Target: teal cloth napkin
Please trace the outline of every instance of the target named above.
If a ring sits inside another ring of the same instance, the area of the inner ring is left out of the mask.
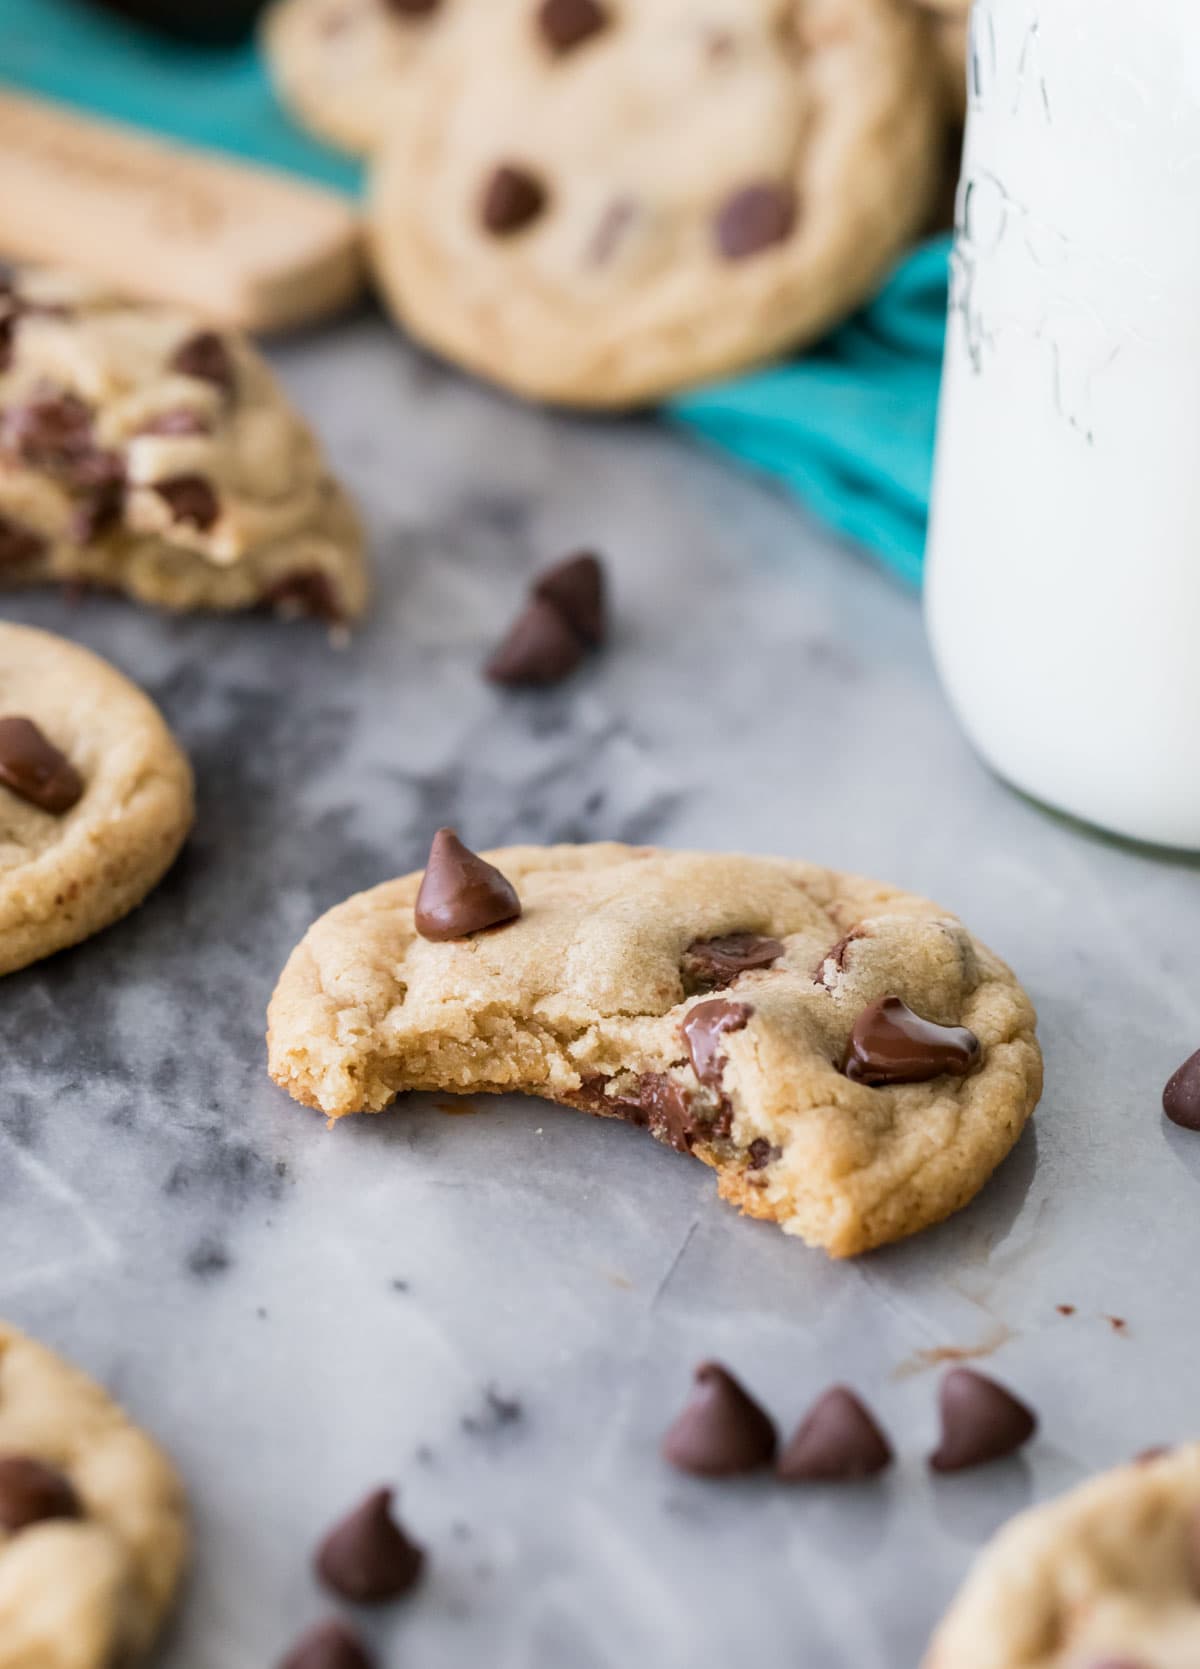
[[[813,352],[769,370],[689,394],[667,404],[670,418],[711,446],[785,484],[833,528],[864,545],[909,583],[920,582],[946,310],[948,240],[924,245],[904,262],[870,305]],[[280,109],[253,45],[230,50],[202,50],[159,38],[77,0],[0,0],[0,83],[172,136],[304,175],[350,193],[361,189],[362,167],[304,135]]]

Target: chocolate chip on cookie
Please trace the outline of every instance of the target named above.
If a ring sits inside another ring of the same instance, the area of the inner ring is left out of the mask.
[[[330,1619],[310,1627],[279,1662],[278,1669],[374,1669],[374,1663],[356,1632],[340,1620]]]
[[[236,375],[233,359],[223,338],[213,330],[201,330],[188,337],[173,353],[169,362],[171,369],[183,375],[210,383],[226,394],[232,393],[235,387]]]
[[[540,217],[548,202],[548,192],[539,178],[528,170],[514,165],[501,165],[495,169],[486,183],[480,203],[480,217],[485,229],[499,237],[512,235],[525,229]]]
[[[542,0],[537,15],[539,27],[546,42],[556,54],[565,54],[606,29],[610,21],[607,11],[597,0]]]
[[[125,489],[123,480],[111,480],[79,492],[72,507],[70,521],[70,536],[79,543],[86,545],[101,537],[120,521],[124,505]]]
[[[77,804],[84,792],[83,780],[65,755],[49,741],[33,721],[23,716],[0,717],[0,782],[28,803],[53,815],[63,815]]]
[[[200,474],[186,473],[154,482],[153,489],[170,507],[174,521],[181,525],[191,525],[201,532],[207,532],[216,522],[220,513],[219,501],[211,483]]]
[[[83,1509],[73,1486],[63,1474],[38,1459],[22,1455],[0,1455],[0,1530],[13,1534],[39,1522],[57,1519],[75,1519],[83,1516]]]
[[[874,1087],[924,1082],[945,1074],[964,1077],[978,1066],[982,1053],[978,1037],[966,1028],[940,1025],[917,1016],[899,997],[887,996],[869,1005],[855,1021],[843,1070],[848,1078]]]
[[[416,931],[425,939],[439,941],[458,939],[516,920],[521,915],[521,904],[514,887],[499,871],[464,845],[452,828],[444,827],[435,834],[414,909]]]
[[[714,1362],[706,1362],[697,1367],[691,1397],[664,1437],[661,1450],[665,1459],[678,1469],[701,1476],[723,1476],[750,1472],[770,1465],[776,1455],[777,1433],[771,1418],[726,1369]]]
[[[681,969],[685,982],[694,989],[714,989],[729,986],[741,973],[769,968],[784,955],[785,947],[778,939],[756,933],[742,932],[692,942],[683,953]]]
[[[537,597],[525,607],[485,666],[485,675],[492,682],[507,686],[547,686],[559,683],[578,666],[584,656],[584,645],[556,606]]]
[[[417,18],[431,16],[440,8],[443,0],[383,0],[384,7],[397,16],[408,18]]]
[[[748,258],[787,240],[794,228],[797,216],[796,196],[791,187],[780,183],[761,182],[743,187],[730,195],[720,206],[714,221],[714,231],[719,251],[727,260],[734,261]]]
[[[783,1450],[776,1465],[777,1476],[787,1482],[837,1482],[859,1480],[878,1474],[892,1464],[893,1452],[888,1439],[868,1409],[850,1388],[835,1385],[818,1399]]]
[[[47,542],[42,535],[16,518],[0,513],[0,568],[18,566],[35,560],[44,555],[47,549]]]
[[[575,632],[586,644],[598,648],[607,636],[606,583],[603,566],[598,556],[590,552],[578,552],[550,566],[535,581],[532,595],[552,604]]]
[[[715,999],[697,1004],[688,1014],[681,1027],[692,1067],[701,1083],[712,1088],[719,1088],[723,1078],[724,1056],[721,1039],[725,1033],[744,1029],[753,1012],[751,1005],[724,999]]]
[[[1034,1435],[1038,1423],[1032,1411],[999,1383],[966,1367],[947,1372],[940,1389],[941,1440],[928,1465],[937,1472],[951,1472],[983,1464],[1012,1454]]]
[[[408,1537],[390,1513],[394,1491],[385,1487],[372,1492],[325,1536],[316,1556],[316,1571],[327,1586],[341,1597],[359,1603],[374,1603],[394,1599],[407,1593],[418,1583],[425,1561],[424,1551]]]
[[[1200,1051],[1197,1051],[1177,1069],[1168,1081],[1163,1092],[1163,1110],[1169,1120],[1186,1129],[1200,1132]]]

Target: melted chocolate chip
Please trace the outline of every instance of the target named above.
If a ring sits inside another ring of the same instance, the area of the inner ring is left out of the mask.
[[[84,1515],[82,1506],[70,1481],[60,1472],[35,1458],[19,1455],[0,1456],[0,1530],[12,1534],[40,1522],[57,1519],[77,1519]]]
[[[610,22],[606,9],[596,0],[542,0],[538,13],[538,23],[543,37],[554,52],[560,55],[569,52],[604,30]]]
[[[760,182],[742,188],[730,195],[721,206],[715,218],[714,228],[718,249],[728,261],[743,260],[787,239],[795,226],[797,210],[795,194],[789,186],[771,182]]]
[[[0,569],[19,566],[35,560],[44,555],[47,549],[47,541],[32,528],[10,516],[0,513]]]
[[[263,591],[260,601],[287,616],[302,616],[336,624],[344,618],[330,578],[323,572],[315,569],[298,571],[285,576]]]
[[[135,432],[140,436],[185,437],[206,435],[211,433],[211,425],[201,413],[185,407],[179,407],[166,410],[147,420]]]
[[[580,639],[596,648],[604,642],[607,632],[605,575],[600,559],[591,552],[578,552],[551,566],[540,575],[533,588],[533,596],[552,605]]]
[[[220,513],[219,499],[212,485],[206,478],[198,474],[188,473],[167,478],[153,483],[153,490],[169,505],[174,522],[180,525],[191,525],[201,532],[206,532],[215,524]]]
[[[663,1439],[662,1452],[665,1459],[678,1469],[703,1476],[719,1476],[745,1473],[768,1466],[774,1458],[778,1439],[772,1420],[725,1368],[711,1361],[696,1368],[694,1389],[689,1400]]]
[[[724,1055],[721,1040],[725,1033],[743,1029],[754,1011],[750,1005],[723,999],[715,999],[697,1005],[690,1010],[681,1028],[693,1069],[701,1083],[711,1088],[719,1088],[723,1078]]]
[[[858,1480],[877,1474],[890,1466],[894,1454],[886,1436],[862,1401],[849,1388],[837,1385],[826,1392],[810,1410],[783,1451],[776,1466],[777,1475],[786,1482],[837,1482]]]
[[[513,165],[501,165],[495,169],[485,186],[480,205],[480,216],[485,229],[497,236],[509,236],[526,228],[540,217],[548,203],[548,193],[539,178],[527,170]]]
[[[1038,1424],[1032,1411],[999,1383],[968,1368],[956,1368],[947,1373],[940,1388],[941,1442],[928,1463],[935,1471],[948,1472],[980,1465],[1012,1454],[1032,1437]]]
[[[62,815],[76,805],[85,790],[82,778],[67,758],[45,736],[34,722],[23,716],[0,717],[0,783],[31,805],[54,815]]]
[[[1169,1080],[1163,1092],[1163,1110],[1168,1119],[1180,1127],[1194,1131],[1200,1131],[1200,1050],[1179,1067]]]
[[[373,1662],[357,1634],[341,1620],[329,1620],[315,1625],[307,1630],[280,1661],[277,1669],[373,1669]]]
[[[778,940],[753,933],[736,933],[705,940],[696,940],[683,952],[682,971],[686,983],[696,989],[714,989],[728,986],[742,973],[772,966],[784,953],[785,946]]]
[[[848,1078],[874,1087],[923,1082],[945,1074],[963,1077],[978,1065],[982,1051],[977,1037],[966,1028],[943,1026],[919,1017],[896,996],[887,996],[869,1005],[858,1017],[854,1025],[843,1070]]]
[[[409,1538],[393,1518],[390,1509],[394,1492],[386,1487],[373,1491],[328,1533],[318,1549],[315,1565],[322,1582],[340,1597],[359,1603],[375,1603],[399,1597],[409,1592],[419,1580],[425,1561],[424,1551]]]
[[[236,373],[232,357],[225,342],[217,332],[205,329],[190,336],[174,351],[169,363],[170,369],[183,375],[210,383],[226,394],[233,393],[236,381]]]
[[[855,927],[824,954],[812,974],[813,982],[827,989],[832,989],[831,971],[834,976],[845,971],[848,950],[853,943],[867,936],[863,928]]]
[[[452,828],[441,828],[434,837],[413,913],[418,934],[431,941],[456,940],[516,920],[521,912],[519,897],[510,882],[495,868],[464,845]]]
[[[528,686],[544,687],[559,683],[579,665],[584,653],[582,642],[553,603],[535,598],[526,606],[485,666],[485,674],[490,681],[509,687]]]

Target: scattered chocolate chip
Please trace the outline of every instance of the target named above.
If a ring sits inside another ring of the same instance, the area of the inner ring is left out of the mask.
[[[727,986],[744,972],[771,967],[784,953],[785,947],[779,940],[752,933],[736,933],[705,940],[694,941],[683,953],[682,970],[686,983],[698,989],[713,989]]]
[[[54,1519],[76,1519],[84,1515],[82,1506],[70,1481],[60,1472],[35,1458],[19,1455],[0,1456],[0,1529],[12,1534],[37,1523]]]
[[[968,1368],[955,1368],[945,1375],[940,1390],[941,1442],[928,1463],[937,1472],[951,1472],[986,1463],[1012,1454],[1033,1436],[1038,1423],[1032,1411],[997,1382]]]
[[[824,954],[812,974],[813,982],[827,989],[832,989],[831,973],[835,975],[844,972],[849,948],[852,943],[867,936],[863,928],[855,927]]]
[[[720,253],[728,260],[738,260],[749,257],[785,240],[794,229],[797,208],[795,194],[789,186],[765,182],[743,187],[727,198],[718,211],[714,224],[715,236]]]
[[[874,1087],[927,1081],[944,1074],[966,1076],[980,1061],[981,1048],[978,1038],[966,1028],[943,1026],[919,1017],[896,996],[887,996],[869,1005],[857,1018],[852,1032],[843,1069],[848,1078]]]
[[[522,912],[517,892],[501,872],[465,846],[452,828],[442,828],[435,834],[414,910],[415,925],[419,934],[430,941],[443,941],[461,938],[516,920]]]
[[[862,1401],[846,1386],[834,1386],[818,1399],[780,1455],[775,1472],[785,1482],[836,1482],[858,1480],[877,1474],[889,1466],[894,1456],[888,1439]]]
[[[87,544],[99,537],[120,520],[123,511],[125,495],[124,481],[117,480],[103,483],[87,489],[78,495],[73,505],[70,518],[70,536],[78,543]]]
[[[394,1491],[385,1487],[373,1491],[328,1533],[318,1549],[315,1565],[322,1582],[340,1597],[359,1603],[374,1603],[397,1598],[409,1592],[419,1580],[425,1560],[425,1554],[396,1523],[390,1511]]]
[[[289,616],[304,616],[337,625],[344,617],[329,577],[322,571],[314,569],[298,571],[285,576],[263,591],[260,600],[264,605],[276,608],[280,613]]]
[[[775,1457],[777,1434],[772,1420],[725,1368],[714,1362],[705,1362],[696,1369],[694,1389],[689,1400],[663,1439],[662,1452],[665,1459],[678,1469],[703,1476],[720,1476],[744,1473],[768,1466]]]
[[[606,28],[610,20],[604,7],[595,0],[542,0],[538,13],[538,23],[543,36],[553,51],[560,55],[569,52]]]
[[[552,603],[536,598],[526,606],[485,666],[485,675],[490,681],[507,686],[548,686],[560,682],[574,670],[583,658],[584,648],[575,632]]]
[[[1194,1131],[1200,1131],[1200,1050],[1184,1062],[1170,1078],[1163,1092],[1163,1110],[1168,1119],[1180,1127]]]
[[[782,1151],[764,1138],[756,1138],[747,1148],[747,1169],[751,1171],[759,1171],[764,1169],[776,1160]]]
[[[357,1634],[341,1620],[329,1620],[315,1625],[306,1631],[279,1663],[278,1669],[373,1669],[373,1662]]]
[[[51,814],[60,815],[70,810],[80,799],[84,790],[83,781],[71,763],[45,736],[34,722],[23,716],[0,717],[0,782],[28,803]]]
[[[596,648],[604,642],[607,632],[605,575],[600,559],[591,552],[578,552],[551,566],[538,577],[533,588],[533,597],[552,604],[581,640]]]
[[[153,489],[168,505],[177,524],[194,526],[200,532],[207,532],[218,519],[220,508],[216,492],[206,478],[197,474],[181,474],[152,483]]]
[[[441,0],[383,0],[387,9],[399,16],[407,18],[427,17],[436,12],[441,4]]]
[[[721,1044],[722,1034],[743,1029],[754,1011],[750,1005],[723,999],[715,999],[697,1005],[690,1010],[681,1028],[693,1069],[701,1083],[709,1087],[719,1088],[723,1076],[724,1054]]]
[[[140,436],[181,437],[199,436],[211,433],[211,424],[201,413],[186,407],[177,407],[159,413],[142,424],[135,433]]]
[[[205,330],[191,335],[175,350],[169,362],[170,369],[186,376],[211,383],[226,394],[233,393],[236,381],[235,367],[227,345],[217,331]]]
[[[481,220],[487,230],[497,236],[511,235],[522,230],[539,218],[548,203],[548,193],[540,180],[529,171],[513,165],[502,165],[496,168],[486,183],[480,205]]]
[[[44,554],[47,548],[47,541],[32,528],[10,516],[0,513],[0,568],[15,567],[35,560]]]

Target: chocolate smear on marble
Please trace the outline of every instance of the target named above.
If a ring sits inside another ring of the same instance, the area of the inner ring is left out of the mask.
[[[724,1367],[714,1362],[705,1362],[696,1369],[693,1393],[662,1441],[663,1458],[680,1470],[702,1476],[725,1476],[751,1472],[770,1465],[776,1453],[777,1432],[769,1416]]]
[[[945,1374],[939,1394],[941,1440],[928,1465],[937,1472],[951,1472],[984,1464],[1010,1455],[1030,1440],[1038,1427],[1034,1412],[996,1381],[969,1368],[956,1368]]]
[[[714,231],[719,252],[727,261],[738,261],[755,255],[786,240],[794,229],[797,216],[796,196],[790,186],[774,182],[755,182],[734,192],[721,204],[714,221]]]
[[[341,1620],[331,1619],[312,1626],[297,1641],[279,1662],[278,1669],[374,1669],[374,1660],[368,1653],[357,1633]]]
[[[537,15],[539,28],[544,39],[554,53],[562,55],[572,51],[607,28],[610,21],[606,8],[595,0],[542,0]]]
[[[877,1474],[892,1464],[893,1449],[874,1417],[853,1391],[844,1386],[834,1386],[818,1399],[783,1450],[776,1465],[777,1476],[785,1482],[800,1483],[840,1482],[860,1480]]]
[[[418,934],[430,941],[456,940],[518,919],[522,910],[516,891],[500,871],[466,847],[453,829],[446,827],[436,832],[413,913]]]
[[[77,804],[84,791],[83,779],[65,755],[50,741],[33,721],[23,716],[0,717],[0,783],[31,805],[53,815],[63,815]]]
[[[325,1536],[314,1560],[317,1573],[326,1586],[341,1597],[357,1603],[378,1603],[406,1595],[419,1581],[425,1562],[425,1552],[410,1539],[391,1514],[393,1490],[383,1487],[373,1491]]]
[[[51,1520],[76,1519],[83,1517],[83,1508],[72,1484],[61,1472],[36,1458],[23,1455],[0,1455],[0,1531],[15,1534],[35,1524]]]
[[[842,1070],[849,1079],[874,1087],[924,1082],[942,1075],[965,1076],[979,1064],[982,1050],[978,1038],[965,1027],[943,1026],[918,1016],[897,996],[886,996],[869,1005],[856,1019]]]

